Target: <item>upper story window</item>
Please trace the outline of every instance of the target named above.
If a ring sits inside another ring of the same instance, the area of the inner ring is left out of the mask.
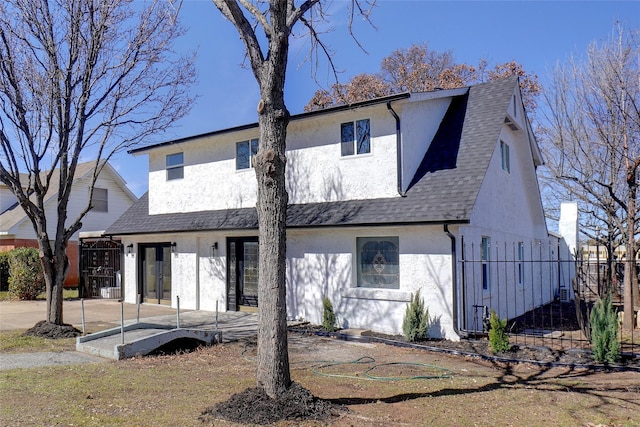
[[[182,152],[178,153],[172,154],[166,156],[166,162],[167,180],[183,179],[184,175],[184,157]]]
[[[509,145],[502,141],[500,141],[501,164],[501,166],[502,170],[508,173],[510,173],[510,160]]]
[[[370,153],[370,119],[364,119],[353,122],[341,123],[341,156],[348,156],[358,154]]]
[[[399,289],[400,285],[399,280],[399,241],[398,237],[368,237],[364,238],[357,238],[357,287]]]
[[[236,169],[238,170],[252,168],[252,158],[257,154],[258,148],[258,139],[253,139],[236,143]]]
[[[93,190],[92,205],[93,211],[98,212],[108,212],[108,189],[102,188],[95,188],[95,186]]]

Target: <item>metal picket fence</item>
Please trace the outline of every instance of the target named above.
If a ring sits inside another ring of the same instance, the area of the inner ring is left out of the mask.
[[[535,241],[493,242],[484,237],[467,244],[462,238],[462,251],[458,258],[460,301],[459,313],[462,329],[473,338],[487,334],[490,311],[494,311],[502,319],[507,319],[507,329],[512,343],[521,345],[544,346],[555,349],[589,348],[590,325],[589,320],[591,309],[599,297],[611,290],[613,304],[617,311],[622,311],[622,283],[618,265],[615,273],[611,273],[611,268],[616,268],[615,264],[600,260],[585,259],[572,253],[558,240]],[[620,330],[621,351],[636,354],[640,353],[640,330],[628,332]]]

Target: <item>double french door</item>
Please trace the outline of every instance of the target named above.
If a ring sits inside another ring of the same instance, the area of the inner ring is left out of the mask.
[[[141,253],[139,270],[141,276],[139,281],[141,289],[139,290],[143,297],[144,302],[171,305],[171,243],[156,243],[154,244],[141,244],[139,248]]]

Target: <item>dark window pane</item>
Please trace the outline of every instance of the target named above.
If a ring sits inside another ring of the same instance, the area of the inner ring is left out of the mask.
[[[167,180],[182,179],[184,176],[184,171],[183,167],[175,167],[173,168],[167,169]]]
[[[93,210],[97,212],[108,212],[108,190],[103,188],[94,188],[92,202]]]
[[[342,123],[341,126],[341,155],[343,156],[354,155],[354,128],[353,123]]]
[[[251,142],[251,157],[255,156],[257,154],[258,150],[258,139],[252,139]]]
[[[183,165],[184,161],[183,160],[183,153],[178,153],[174,154],[168,155],[166,157],[166,166],[169,167],[174,166]]]
[[[236,144],[236,169],[245,169],[249,168],[250,164],[250,160],[249,141],[244,141]]]
[[[370,122],[368,118],[364,120],[358,120],[356,123],[357,145],[357,154],[370,153]]]

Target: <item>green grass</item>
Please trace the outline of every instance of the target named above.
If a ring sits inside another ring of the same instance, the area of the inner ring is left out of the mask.
[[[40,352],[49,352],[72,351],[75,349],[75,338],[57,339],[56,340],[30,336],[23,336],[24,330],[14,330],[10,331],[0,331],[0,353],[17,353]]]
[[[63,291],[63,299],[67,300],[68,299],[75,299],[79,298],[79,293],[78,288],[69,289],[65,288]],[[9,293],[8,291],[0,291],[0,301],[6,301],[10,300]],[[42,292],[44,293],[39,294],[36,300],[46,300],[46,293]]]

